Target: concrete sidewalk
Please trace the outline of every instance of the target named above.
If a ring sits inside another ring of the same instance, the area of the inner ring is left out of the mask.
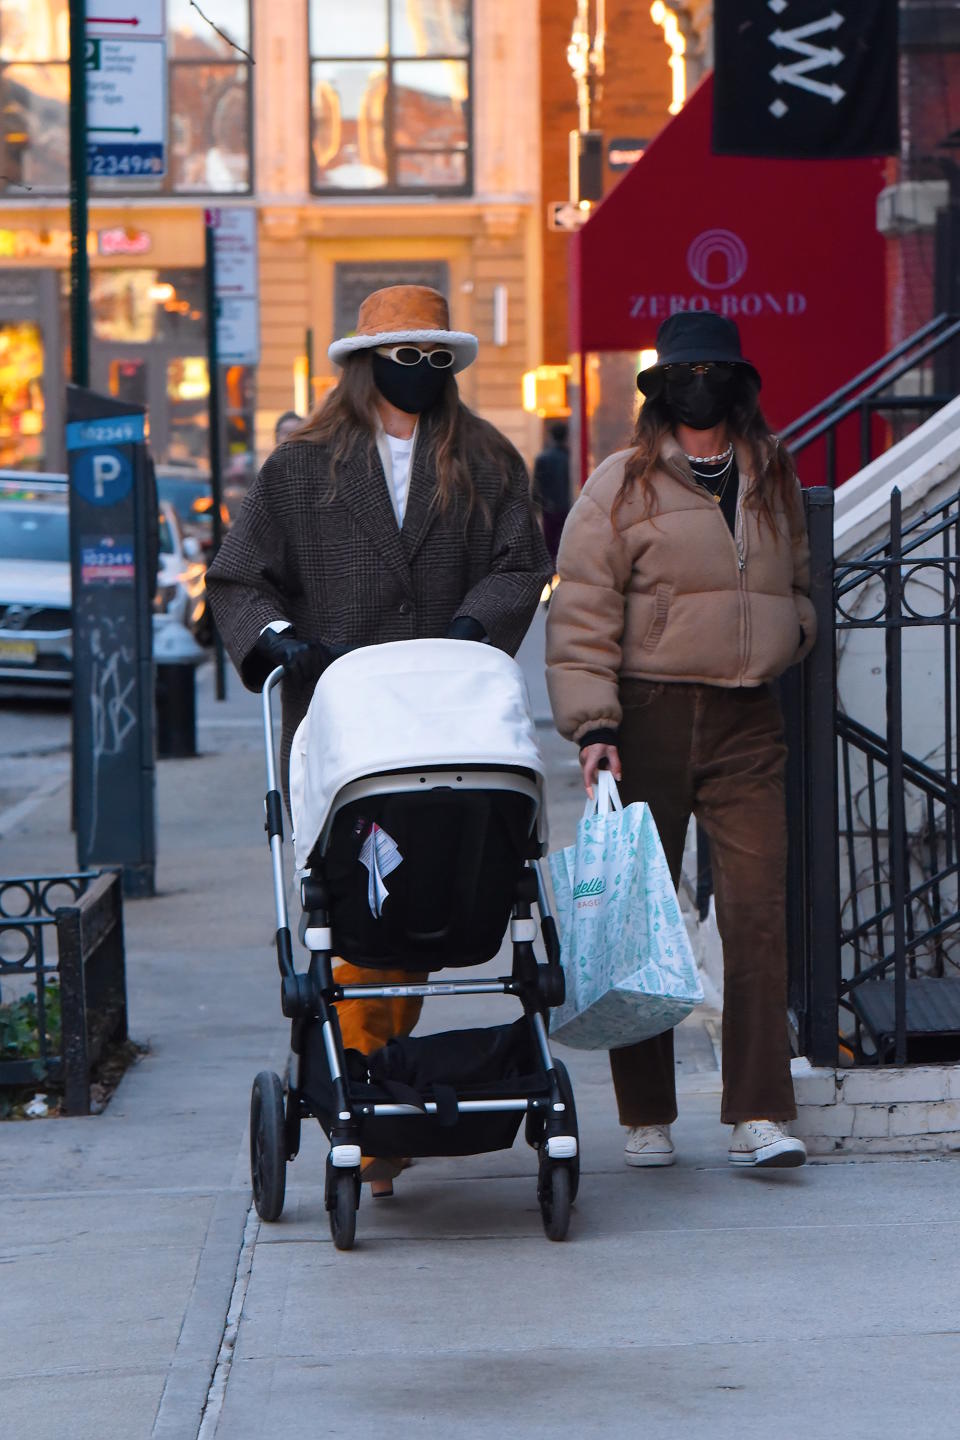
[[[457,1161],[421,1161],[401,1178],[393,1201],[362,1200],[355,1252],[334,1252],[323,1208],[323,1135],[307,1126],[280,1223],[262,1227],[250,1213],[245,1124],[252,1076],[267,1065],[281,1071],[287,1047],[273,950],[271,885],[262,827],[263,767],[257,704],[231,677],[231,701],[216,707],[202,675],[201,758],[159,766],[160,898],[126,906],[131,1032],[151,1046],[100,1117],[0,1125],[0,1440],[262,1439],[283,1430],[330,1436],[523,1437],[644,1434],[654,1437],[894,1437],[921,1427],[929,1440],[956,1436],[959,1356],[957,1160],[816,1164],[796,1173],[738,1174],[727,1167],[716,1074],[703,1016],[681,1031],[679,1164],[658,1173],[626,1170],[605,1056],[568,1053],[583,1133],[584,1180],[566,1245],[545,1241],[535,1197],[535,1158],[520,1141],[512,1152]],[[17,835],[16,868],[22,872],[73,868],[65,787],[31,811]],[[553,843],[567,842],[581,804],[573,752],[549,736]],[[508,1000],[427,1002],[424,1029],[513,1018]]]

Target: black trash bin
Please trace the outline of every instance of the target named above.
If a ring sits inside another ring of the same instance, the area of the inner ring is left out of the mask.
[[[186,758],[196,756],[196,669],[205,654],[187,629],[177,622],[169,621],[154,630],[155,691],[156,705],[156,745],[158,758]]]

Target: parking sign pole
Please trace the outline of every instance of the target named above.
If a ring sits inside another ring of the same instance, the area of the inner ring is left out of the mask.
[[[86,0],[69,0],[70,61],[70,191],[71,237],[71,364],[73,384],[84,388],[89,386],[90,271],[87,245],[88,225],[87,134],[87,80],[88,46],[97,47],[98,41],[87,41],[85,26]]]
[[[205,265],[209,410],[209,449],[213,511],[213,544],[214,554],[218,553],[222,540],[222,517],[220,377],[217,328],[218,304],[216,288],[215,232],[214,217],[208,210],[205,216]],[[214,626],[216,697],[219,702],[226,699],[226,675],[223,643],[218,630]]]

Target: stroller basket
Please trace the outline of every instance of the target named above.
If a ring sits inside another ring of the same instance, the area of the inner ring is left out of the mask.
[[[345,1053],[352,1096],[361,1113],[361,1147],[369,1155],[410,1154],[444,1156],[482,1153],[511,1147],[531,1099],[548,1097],[525,1020],[509,1025],[394,1039],[371,1057],[350,1049]],[[306,1038],[306,1052],[302,1057],[301,1083],[307,1098],[320,1117],[332,1117],[335,1100],[322,1053],[322,1043],[314,1029]],[[498,1102],[505,1108],[489,1108]]]

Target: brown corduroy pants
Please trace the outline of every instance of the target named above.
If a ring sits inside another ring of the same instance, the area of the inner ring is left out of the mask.
[[[651,807],[675,885],[679,880],[686,833],[691,812],[701,822],[710,840],[718,925],[723,945],[724,1003],[722,1024],[723,1124],[756,1118],[784,1121],[795,1118],[787,1023],[786,903],[786,827],[783,778],[786,753],[778,704],[771,688],[725,689],[711,685],[622,681],[623,719],[620,734],[623,803],[645,800]],[[670,1123],[677,1114],[673,1032],[609,1052],[621,1123],[626,1126]]]

